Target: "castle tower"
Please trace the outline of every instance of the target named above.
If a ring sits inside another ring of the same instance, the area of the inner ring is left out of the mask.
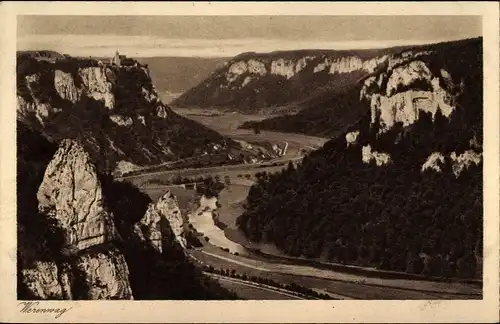
[[[114,58],[113,56],[112,63],[118,66],[122,65],[121,64],[120,56],[118,51],[117,49]]]

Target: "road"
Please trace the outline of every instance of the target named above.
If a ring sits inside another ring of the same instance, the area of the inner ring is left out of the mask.
[[[249,281],[245,281],[240,279],[228,277],[220,275],[207,272],[203,273],[213,278],[218,280],[222,285],[234,291],[239,297],[247,299],[263,299],[261,298],[256,298],[256,293],[267,298],[264,299],[269,299],[273,300],[280,299],[288,299],[302,300],[306,299],[285,290],[266,285],[255,283]],[[246,288],[244,289],[237,289],[242,287],[241,286]]]
[[[250,164],[239,164],[233,165],[219,166],[200,168],[194,168],[176,169],[160,171],[140,173],[140,174],[115,178],[118,180],[126,180],[140,178],[144,178],[148,176],[157,175],[175,174],[184,173],[188,173],[192,171],[207,173],[217,173],[229,171],[242,171],[257,168],[259,168],[264,165],[269,165],[275,163],[287,163],[290,161],[294,162],[299,161],[303,159],[302,155],[301,157],[289,158],[281,158],[273,159],[268,161]]]

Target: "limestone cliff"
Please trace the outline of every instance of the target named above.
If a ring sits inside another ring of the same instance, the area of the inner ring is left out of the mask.
[[[77,300],[114,299],[218,299],[235,298],[229,292],[207,278],[186,258],[185,251],[186,246],[183,234],[183,219],[176,199],[171,193],[167,193],[155,203],[131,184],[115,181],[111,176],[100,174],[90,156],[76,140],[63,139],[57,148],[40,134],[21,124],[18,130],[18,191],[18,277],[18,299],[73,299]]]
[[[360,97],[370,102],[371,115],[372,123],[376,123],[378,118],[380,134],[387,131],[400,121],[406,127],[418,120],[420,112],[426,112],[431,113],[433,117],[439,111],[448,118],[456,108],[454,103],[457,93],[455,85],[460,83],[460,80],[454,80],[446,70],[441,69],[439,74],[434,74],[430,69],[428,63],[418,59],[414,59],[415,54],[395,67],[390,68],[378,75],[372,76],[366,79],[360,93]]]
[[[130,287],[128,267],[123,256],[114,246],[119,240],[112,215],[103,205],[102,188],[95,168],[88,155],[78,143],[72,140],[63,140],[51,161],[48,165],[37,193],[39,214],[32,217],[42,217],[54,222],[50,235],[61,236],[57,247],[52,247],[59,256],[53,260],[35,261],[31,267],[27,266],[21,271],[22,281],[33,296],[43,299],[72,299],[76,296],[80,299],[132,299],[133,295]],[[42,257],[34,255],[34,259]]]
[[[179,244],[182,248],[186,248],[186,240],[184,237],[183,230],[184,222],[176,198],[171,192],[167,192],[155,203],[150,204],[143,218],[135,226],[134,230],[141,239],[148,242],[150,244],[161,253],[165,250],[165,244],[171,245],[173,241]]]
[[[346,60],[347,54],[337,61],[331,60],[330,68],[323,67],[324,63],[315,66],[309,77],[305,78],[306,69],[289,79],[291,83],[282,82],[279,87],[286,87],[284,96],[291,99],[305,89],[310,96],[308,100],[292,105],[301,109],[297,113],[284,116],[277,116],[259,121],[250,121],[243,124],[241,128],[279,131],[329,137],[344,136],[348,130],[364,132],[359,125],[360,120],[368,116],[371,126],[380,135],[400,126],[407,128],[413,125],[425,115],[429,115],[434,120],[443,116],[450,122],[458,114],[463,119],[474,119],[479,116],[473,106],[482,103],[481,75],[482,71],[482,38],[476,38],[428,45],[389,49],[373,53],[371,58]],[[321,78],[328,82],[328,87],[321,87],[317,81]],[[273,94],[282,90],[277,87]],[[350,79],[355,73],[357,78]],[[255,96],[249,92],[248,97]],[[462,53],[458,57],[455,53]]]
[[[89,156],[77,142],[63,139],[58,150],[47,167],[44,178],[38,190],[39,209],[41,213],[56,219],[63,233],[64,239],[64,248],[76,252],[98,244],[103,244],[114,239],[116,235],[112,217],[104,208],[102,201],[102,191],[95,167],[91,162]]]
[[[17,104],[18,120],[41,132],[52,141],[58,142],[65,138],[77,139],[98,164],[98,169],[113,170],[118,162],[127,162],[136,165],[152,165],[178,159],[212,153],[214,144],[226,149],[236,144],[202,125],[178,115],[160,100],[151,80],[148,68],[138,63],[131,66],[122,66],[106,65],[90,59],[65,58],[52,61],[43,61],[20,55],[17,62]]]
[[[174,101],[173,105],[183,107],[191,106],[214,107],[226,110],[234,110],[246,113],[261,111],[268,113],[277,112],[289,112],[275,107],[287,106],[293,103],[300,103],[294,108],[300,110],[310,98],[322,93],[336,90],[355,83],[359,78],[374,72],[388,61],[392,49],[372,51],[364,50],[356,51],[313,50],[275,52],[266,54],[250,53],[243,53],[230,60],[197,86],[186,92]]]

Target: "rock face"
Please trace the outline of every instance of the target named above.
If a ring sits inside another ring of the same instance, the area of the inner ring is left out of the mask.
[[[237,56],[218,69],[204,81],[175,100],[172,104],[178,106],[184,106],[217,107],[223,109],[238,110],[242,112],[253,112],[261,108],[267,110],[271,107],[281,106],[294,102],[308,99],[313,93],[324,92],[352,84],[358,79],[374,71],[388,61],[391,50],[375,51],[294,51],[276,52],[267,54],[245,53]]]
[[[21,271],[21,281],[32,295],[41,299],[73,299],[76,295],[80,299],[132,299],[133,295],[130,287],[128,267],[123,255],[112,247],[118,238],[112,215],[103,204],[102,188],[95,168],[88,155],[78,143],[72,140],[63,140],[47,167],[37,195],[40,214],[35,217],[45,217],[55,221],[54,230],[49,234],[54,235],[61,234],[62,240],[59,253],[61,259],[52,261],[35,261],[33,265]]]
[[[379,122],[379,133],[387,132],[397,123],[402,123],[405,127],[417,122],[420,112],[432,113],[433,118],[439,110],[446,117],[450,117],[455,108],[453,99],[457,94],[453,92],[454,81],[447,71],[441,70],[439,75],[433,74],[427,63],[414,58],[423,55],[413,55],[408,58],[406,62],[400,62],[397,66],[366,79],[360,93],[361,99],[367,100],[370,104],[372,124]]]
[[[356,144],[358,136],[359,136],[360,132],[358,131],[353,131],[355,132],[350,132],[346,134],[346,142],[348,148],[350,146]]]
[[[444,155],[438,152],[434,152],[427,158],[426,162],[422,165],[422,169],[421,170],[422,172],[429,169],[437,172],[441,172],[442,168],[445,163],[445,159]]]
[[[436,119],[442,115],[450,121],[455,111],[462,109],[460,103],[481,95],[476,92],[477,72],[482,70],[482,40],[478,38],[451,42],[380,51],[364,57],[358,56],[348,53],[339,57],[307,60],[306,67],[289,79],[282,77],[276,82],[270,80],[269,73],[239,88],[238,80],[234,81],[235,88],[231,91],[220,89],[216,91],[220,102],[228,102],[238,99],[240,104],[250,97],[250,105],[269,106],[266,111],[287,116],[273,116],[258,122],[252,121],[245,122],[240,128],[266,130],[305,134],[326,137],[335,137],[354,126],[370,112],[372,124],[379,134],[387,133],[397,125],[412,126],[425,115],[429,115]],[[186,93],[194,96],[203,94],[212,105],[218,104],[211,99],[212,93],[200,87]],[[207,89],[212,89],[211,84],[222,83],[215,75]],[[268,98],[263,95],[267,91],[272,92],[272,98]],[[462,53],[460,58],[453,57],[456,52]],[[195,98],[189,98],[185,102],[195,102]],[[239,98],[235,93],[240,93],[243,98]],[[233,111],[240,108],[235,104]],[[309,55],[317,58],[322,55]],[[267,86],[261,86],[265,80]],[[280,98],[280,92],[284,92]]]
[[[182,158],[200,155],[204,152],[212,153],[211,147],[215,144],[223,145],[227,151],[231,147],[236,148],[236,143],[224,138],[219,134],[193,121],[179,116],[159,100],[146,67],[140,65],[119,67],[99,64],[91,60],[70,58],[65,60],[61,59],[53,62],[41,61],[24,57],[17,60],[17,102],[18,122],[22,122],[42,133],[48,138],[56,142],[69,138],[78,140],[96,163],[99,169],[113,170],[117,162],[124,161],[143,166],[158,164]]]
[[[365,163],[371,163],[369,162],[375,161],[376,165],[378,166],[382,166],[390,163],[391,162],[391,158],[389,154],[375,151],[372,151],[371,145],[367,145],[362,148],[362,161]]]
[[[483,155],[472,150],[468,150],[458,156],[455,152],[450,153],[450,158],[452,161],[452,165],[453,173],[458,177],[460,173],[468,168],[473,165],[478,165],[481,161]]]
[[[68,275],[66,272],[61,276],[60,272],[55,262],[39,261],[31,268],[22,270],[22,281],[32,295],[44,299],[66,299],[71,296],[70,293],[70,287]]]
[[[104,101],[104,106],[111,110],[115,107],[115,97],[113,91],[113,85],[111,81],[115,78],[112,70],[106,67],[91,67],[87,68],[79,69],[78,73],[90,97],[98,101]]]
[[[135,231],[143,240],[147,241],[157,250],[161,253],[164,249],[165,241],[171,246],[171,242],[175,240],[182,248],[186,248],[186,241],[183,235],[184,230],[183,227],[184,222],[176,198],[171,192],[166,192],[155,204],[150,204],[144,216],[139,223],[135,225]]]
[[[80,98],[81,90],[76,87],[74,80],[71,74],[58,70],[56,70],[54,74],[54,83],[55,89],[61,98],[71,101],[72,103],[76,103]]]
[[[77,142],[70,140],[64,140],[45,171],[44,178],[37,194],[40,212],[48,216],[56,219],[63,233],[66,247],[77,252],[92,246],[113,240],[116,235],[112,217],[104,208],[102,204],[102,191],[95,167],[91,162],[89,156]]]
[[[96,300],[101,299],[132,299],[132,292],[129,281],[129,273],[127,264],[123,255],[116,251],[112,250],[103,253],[99,253],[91,255],[83,255],[78,258],[76,262],[76,270],[83,275],[81,279],[84,285],[88,287],[86,294],[86,299]]]

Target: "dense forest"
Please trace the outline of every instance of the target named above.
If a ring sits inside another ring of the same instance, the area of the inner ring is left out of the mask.
[[[439,173],[429,169],[422,172],[422,166],[432,152],[439,152],[448,157],[454,151],[457,155],[472,149],[480,153],[482,145],[482,67],[479,56],[476,61],[460,62],[446,65],[457,74],[464,76],[466,91],[457,97],[455,112],[448,119],[439,112],[433,117],[421,111],[419,121],[406,128],[397,123],[388,133],[378,134],[377,124],[371,124],[369,112],[355,124],[343,132],[361,130],[357,145],[346,146],[345,136],[340,136],[327,142],[324,147],[306,156],[296,168],[291,164],[279,174],[260,173],[247,198],[244,212],[237,221],[239,227],[251,241],[271,242],[289,255],[323,259],[330,261],[435,276],[471,278],[480,276],[482,269],[483,200],[482,187],[482,163],[472,166],[455,177],[449,157]],[[361,147],[370,144],[373,150],[390,154],[392,162],[383,166],[362,162]]]

